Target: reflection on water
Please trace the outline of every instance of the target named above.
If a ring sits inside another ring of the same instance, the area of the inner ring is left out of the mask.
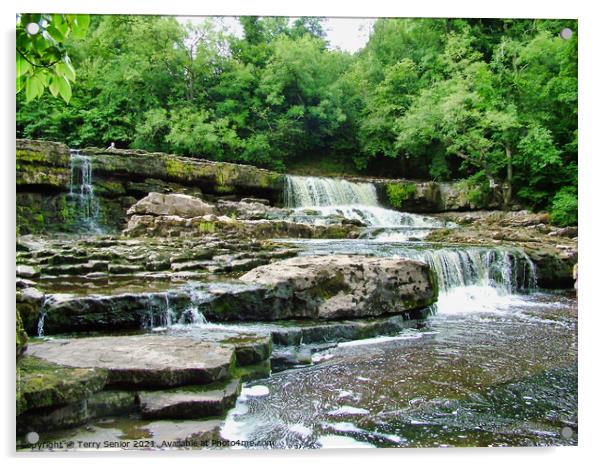
[[[242,396],[237,405],[229,414],[221,435],[228,439],[273,440],[278,448],[317,448],[339,442],[341,446],[369,445],[380,446],[436,446],[539,445],[577,444],[576,302],[571,297],[539,293],[515,298],[507,308],[489,312],[461,309],[439,311],[422,330],[406,330],[396,338],[373,339],[356,344],[348,343],[326,351],[329,357],[314,358],[315,366],[278,373],[255,384],[267,387],[268,393],[261,397]],[[561,433],[563,427],[571,427],[572,435],[566,438]],[[252,384],[245,390],[254,390]]]

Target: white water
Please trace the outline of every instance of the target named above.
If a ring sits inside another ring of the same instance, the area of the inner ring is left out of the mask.
[[[518,250],[475,248],[454,248],[428,249],[403,246],[410,239],[422,239],[435,229],[447,226],[452,226],[432,217],[400,212],[381,207],[378,202],[376,187],[370,183],[355,183],[340,179],[310,177],[288,176],[285,195],[288,206],[294,208],[296,215],[305,212],[307,221],[317,225],[329,223],[329,216],[337,216],[360,221],[369,227],[364,234],[366,241],[355,243],[349,240],[327,244],[323,247],[310,247],[310,253],[368,253],[364,250],[368,244],[396,247],[383,253],[425,262],[430,265],[438,279],[440,295],[437,307],[440,312],[464,312],[468,310],[490,311],[509,308],[518,297],[514,293],[536,288],[536,273],[534,265],[527,255]],[[378,248],[368,247],[373,252],[382,253]]]
[[[76,211],[80,224],[87,233],[99,234],[103,232],[99,225],[99,216],[100,210],[98,201],[95,196],[93,182],[93,171],[90,157],[83,154],[78,150],[72,149],[70,152],[70,166],[71,170],[70,183],[70,198],[74,200],[76,204]]]
[[[404,241],[410,238],[423,238],[433,229],[445,226],[444,222],[434,218],[415,214],[400,212],[382,207],[379,203],[376,188],[372,183],[362,182],[351,182],[342,179],[332,178],[293,176],[287,176],[287,182],[285,192],[286,203],[288,207],[293,208],[297,215],[306,214],[301,218],[297,217],[296,220],[303,221],[317,225],[329,224],[333,216],[342,217],[346,219],[359,221],[368,226],[395,229],[394,232],[385,231],[378,233],[387,235],[387,240]]]
[[[37,331],[38,337],[44,337],[44,328],[45,318],[48,311],[47,305],[51,300],[53,296],[49,295],[44,298],[41,306],[37,326]]]

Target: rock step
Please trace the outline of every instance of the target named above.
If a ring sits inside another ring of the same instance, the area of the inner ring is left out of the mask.
[[[143,335],[141,336],[92,337],[63,340],[53,340],[30,345],[28,353],[55,364],[73,367],[103,369],[108,372],[107,385],[124,387],[159,388],[207,384],[229,378],[235,363],[234,348],[188,338],[163,335]]]
[[[135,392],[129,391],[106,390],[92,394],[89,398],[65,405],[52,406],[48,408],[29,411],[17,417],[17,433],[24,433],[32,431],[39,432],[55,431],[61,429],[66,429],[78,426],[97,418],[127,414],[137,411]]]
[[[286,346],[298,346],[302,344],[317,344],[357,340],[379,336],[395,334],[405,329],[416,327],[420,321],[426,319],[431,313],[430,308],[423,308],[418,310],[408,311],[402,314],[389,317],[357,320],[349,320],[334,322],[296,322],[296,326],[290,324],[273,327],[270,331],[274,344]]]
[[[86,399],[94,393],[103,389],[108,377],[107,371],[103,369],[91,368],[79,368],[65,367],[28,355],[35,353],[38,345],[30,344],[25,356],[18,361],[17,368],[16,413],[19,415],[27,411],[41,409],[59,405],[65,405],[78,402]]]
[[[195,419],[223,414],[228,409],[234,406],[241,389],[241,379],[234,379],[229,382],[218,386],[200,387],[186,387],[165,391],[152,392],[146,391],[138,393],[140,409],[142,417],[150,419]]]

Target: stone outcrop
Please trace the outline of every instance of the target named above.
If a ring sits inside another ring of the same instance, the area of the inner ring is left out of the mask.
[[[24,189],[35,191],[65,191],[69,190],[70,172],[70,155],[68,147],[61,143],[32,140],[17,140],[16,147],[16,180],[17,190]]]
[[[341,222],[330,225],[313,225],[288,220],[289,210],[270,207],[258,202],[244,202],[218,201],[217,205],[208,204],[200,199],[188,195],[151,193],[128,209],[129,220],[124,235],[131,237],[143,236],[152,237],[196,237],[217,234],[223,237],[263,239],[276,238],[357,238],[361,231],[357,225]]]
[[[151,192],[170,193],[176,192],[200,197],[205,196],[212,199],[229,196],[234,199],[253,197],[266,198],[273,203],[277,203],[281,196],[284,177],[280,174],[252,166],[210,161],[192,157],[183,157],[170,154],[131,150],[87,148],[81,152],[90,157],[94,189],[99,209],[98,215],[106,231],[117,231],[122,229],[126,221],[126,211],[131,205]],[[80,227],[76,222],[77,206],[70,197],[71,166],[69,149],[63,144],[46,141],[16,139],[17,174],[17,224],[20,234],[36,233],[77,232]]]
[[[28,353],[51,363],[72,367],[99,369],[107,372],[107,384],[117,386],[159,388],[186,385],[204,384],[227,379],[235,363],[234,349],[217,344],[205,342],[183,337],[163,336],[130,336],[81,338],[66,340],[56,339],[31,346]]]
[[[23,434],[31,431],[42,432],[75,427],[98,418],[134,413],[147,419],[199,419],[221,415],[235,404],[243,380],[269,376],[271,372],[270,358],[272,347],[271,334],[231,330],[194,332],[195,327],[184,327],[185,335],[174,333],[133,336],[56,339],[31,344],[26,355],[17,362],[17,432]]]
[[[282,318],[307,318],[327,320],[385,315],[412,311],[424,308],[435,302],[437,298],[437,288],[436,281],[427,265],[416,261],[361,256],[333,255],[334,256],[296,257],[256,268],[241,277],[241,281],[265,287],[267,291],[263,293],[263,307],[270,308],[273,319]]]
[[[180,315],[185,311],[190,304],[190,295],[183,291],[174,290],[169,292],[123,293],[100,295],[76,295],[59,293],[48,295],[43,308],[39,311],[43,318],[43,330],[46,335],[69,331],[111,330],[136,329],[168,324],[169,312]]]
[[[483,195],[480,190],[465,181],[445,182],[358,178],[357,181],[370,181],[376,186],[380,202],[384,205],[404,212],[425,213],[437,213],[453,211],[469,211],[485,209],[498,209],[502,207],[502,194],[499,188],[491,189],[487,194]]]
[[[252,166],[205,160],[195,157],[184,157],[170,154],[133,150],[86,148],[81,152],[90,157],[93,174],[94,191],[98,202],[100,218],[106,231],[120,231],[126,223],[126,212],[130,206],[152,192],[165,194],[179,193],[203,198],[210,201],[245,199],[247,204],[281,205],[285,180],[285,175]],[[71,172],[69,150],[63,143],[18,139],[16,143],[17,151],[17,222],[20,234],[51,232],[74,232],[79,228],[75,220],[77,207],[69,196]],[[500,208],[500,193],[493,189],[488,196],[474,196],[475,189],[464,182],[424,182],[400,180],[360,178],[356,181],[370,181],[376,185],[381,203],[403,211],[426,213]],[[259,207],[253,206],[244,213],[236,207],[241,219],[258,219]],[[398,193],[393,198],[391,192]]]
[[[74,368],[62,366],[27,355],[17,363],[17,386],[16,397],[17,415],[29,410],[66,405],[86,399],[92,394],[102,390],[107,380],[107,370],[95,368]],[[34,354],[36,345],[31,345],[27,354]]]
[[[101,178],[106,178],[136,181],[144,183],[148,180],[160,180],[200,189],[204,193],[216,195],[235,194],[256,196],[277,199],[282,189],[283,178],[280,174],[248,165],[211,161],[196,157],[185,157],[169,154],[136,150],[85,148],[83,152],[93,157],[94,170]]]

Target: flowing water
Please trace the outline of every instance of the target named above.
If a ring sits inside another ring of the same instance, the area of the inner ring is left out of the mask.
[[[454,312],[438,312],[422,329],[402,331],[398,336],[345,343],[314,356],[316,363],[308,367],[281,372],[247,386],[234,409],[229,414],[221,435],[228,439],[252,442],[273,441],[276,448],[315,448],[333,446],[422,447],[445,446],[512,446],[577,444],[577,390],[575,302],[571,298],[538,294],[514,299],[510,306],[486,312],[459,306]]]
[[[390,241],[404,241],[410,238],[423,238],[435,229],[446,226],[445,222],[426,216],[400,212],[384,208],[379,204],[376,188],[372,183],[360,183],[350,182],[342,179],[294,176],[288,176],[285,191],[285,196],[287,207],[294,209],[296,221],[306,222],[317,225],[328,224],[332,217],[358,221],[369,227],[378,227],[378,233],[373,229],[367,232],[373,234],[375,238]]]
[[[333,343],[313,351],[312,364],[283,371],[245,385],[235,407],[228,413],[220,432],[223,439],[249,446],[284,448],[575,445],[577,441],[577,302],[572,292],[548,292],[537,289],[537,271],[531,260],[519,249],[436,245],[421,241],[428,232],[447,225],[434,218],[388,210],[379,205],[374,185],[322,178],[288,177],[286,200],[297,216],[313,224],[327,223],[333,215],[359,220],[367,225],[365,238],[354,240],[279,240],[302,247],[301,255],[352,254],[408,258],[428,262],[437,278],[440,295],[431,317],[396,334],[362,340]],[[149,314],[148,331],[197,335],[246,329],[252,331],[270,328],[281,323],[233,325],[208,323],[199,310],[208,297],[207,287],[242,286],[234,284],[194,285],[189,285],[191,307],[176,320],[170,310],[169,295]],[[138,426],[133,434],[124,426],[116,431],[119,438],[138,438],[141,420],[127,420]]]
[[[443,224],[427,217],[389,211],[379,206],[374,185],[318,178],[288,177],[287,204],[299,211],[310,209],[318,211],[315,224],[334,213],[382,228],[362,240],[285,240],[304,247],[302,254],[314,255],[339,253],[402,257],[427,262],[436,274],[441,294],[434,314],[419,328],[404,330],[397,335],[343,343],[314,355],[312,366],[284,371],[247,385],[220,434],[231,441],[272,442],[276,448],[550,445],[577,444],[577,304],[572,294],[543,293],[537,289],[537,272],[531,260],[519,249],[447,246],[405,240],[412,236],[417,240]]]
[[[103,230],[99,224],[99,216],[100,210],[98,200],[94,194],[93,177],[93,171],[90,157],[84,154],[79,150],[72,149],[70,152],[71,175],[70,176],[70,190],[69,197],[73,201],[78,225],[83,233],[98,234],[102,234]]]

